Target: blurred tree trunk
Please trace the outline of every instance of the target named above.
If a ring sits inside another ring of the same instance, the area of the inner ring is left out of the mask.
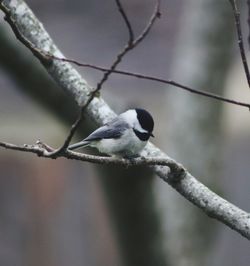
[[[113,166],[111,167],[101,167],[101,180],[103,183],[107,199],[110,206],[111,214],[114,224],[114,230],[116,231],[119,245],[121,249],[123,262],[125,266],[141,265],[146,266],[167,266],[166,259],[163,247],[163,241],[159,214],[156,208],[155,196],[153,186],[153,175],[149,168],[141,167],[135,167],[127,169]]]
[[[72,99],[63,93],[56,83],[50,78],[42,66],[22,44],[18,42],[16,38],[7,31],[6,27],[0,26],[0,41],[1,45],[0,54],[0,63],[3,70],[11,76],[12,80],[18,84],[18,89],[47,110],[50,110],[57,118],[62,120],[64,123],[71,124],[76,117],[78,108]]]
[[[232,55],[232,41],[235,36],[233,31],[234,25],[232,12],[228,1],[219,1],[215,0],[199,1],[186,1],[186,7],[182,20],[179,41],[176,51],[177,60],[171,78],[194,88],[206,90],[219,94],[223,94],[224,86]],[[216,189],[217,184],[218,168],[220,161],[221,130],[220,126],[222,105],[220,102],[185,92],[173,87],[168,89],[166,99],[167,103],[165,109],[167,118],[166,129],[165,149],[169,155],[181,162],[196,176],[203,179],[207,176],[215,178],[205,181]],[[166,194],[165,188],[158,186],[161,202],[165,201],[165,206],[160,203],[167,211],[164,215],[168,254],[171,261],[171,265],[186,266],[204,265],[204,260],[209,252],[209,246],[212,242],[215,231],[215,222],[205,216],[174,192],[170,191]]]

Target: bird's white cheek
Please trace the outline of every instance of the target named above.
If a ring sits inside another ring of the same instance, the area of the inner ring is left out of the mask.
[[[141,133],[148,133],[148,131],[142,128],[140,124],[138,123],[136,123],[134,127],[135,129],[136,130],[140,132]]]

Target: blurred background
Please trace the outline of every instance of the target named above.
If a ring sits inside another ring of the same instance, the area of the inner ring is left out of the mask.
[[[249,242],[231,229],[205,215],[147,169],[140,167],[128,169],[100,166],[63,159],[51,160],[36,157],[32,155],[0,149],[0,265],[34,266],[103,265],[115,266],[162,265],[194,266],[203,265],[250,265]],[[102,96],[117,113],[136,106],[148,109],[156,119],[154,143],[172,157],[184,164],[194,176],[217,193],[246,211],[250,211],[249,174],[250,138],[249,110],[194,95],[173,87],[123,76],[112,75],[102,90]],[[165,0],[162,4],[162,15],[144,41],[124,58],[119,68],[174,80],[194,88],[207,90],[230,98],[250,102],[250,96],[239,54],[232,12],[229,1],[205,0]],[[0,13],[0,140],[17,144],[32,143],[39,139],[54,147],[61,146],[77,113],[77,106],[53,81],[32,54],[17,41]],[[109,66],[127,41],[128,34],[114,1],[82,0],[29,0],[27,2],[66,57],[103,66]],[[154,7],[154,0],[128,0],[122,1],[137,35],[145,27]],[[90,69],[78,68],[79,71],[91,86],[95,86],[102,74]],[[83,122],[75,141],[85,136],[96,127],[87,117]],[[246,1],[239,1],[241,5],[243,30],[246,41],[248,29]]]

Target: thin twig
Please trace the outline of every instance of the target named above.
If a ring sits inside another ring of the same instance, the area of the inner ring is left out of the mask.
[[[155,8],[153,13],[150,19],[148,24],[144,29],[142,32],[133,43],[134,47],[138,45],[147,35],[151,29],[157,18],[160,18],[161,15],[160,10],[160,0],[156,0]]]
[[[64,142],[62,146],[56,150],[53,151],[54,156],[55,155],[58,155],[63,154],[69,145],[75,133],[81,122],[82,121],[84,112],[86,109],[91,100],[90,97],[82,108],[81,108],[76,120],[71,127],[70,131]]]
[[[250,50],[250,0],[247,0],[248,12],[248,16],[247,20],[248,24],[248,47]]]
[[[134,34],[133,29],[126,13],[124,10],[124,9],[119,0],[115,0],[116,2],[116,4],[120,13],[123,18],[125,23],[128,30],[129,35],[129,39],[128,44],[132,44],[134,40]]]
[[[160,0],[156,0],[156,5],[153,13],[148,23],[145,28],[135,41],[131,42],[130,41],[130,36],[127,44],[121,52],[119,53],[109,69],[107,69],[99,83],[97,85],[96,89],[95,89],[92,94],[94,99],[94,97],[96,92],[97,92],[101,89],[103,84],[107,81],[108,78],[113,72],[117,66],[122,60],[125,55],[131,50],[135,48],[141,41],[145,39],[152,27],[155,21],[159,16]],[[119,0],[116,0],[116,3],[120,3],[118,7],[122,5],[121,4]]]
[[[239,11],[235,0],[229,0],[229,1],[231,4],[233,11],[235,22],[237,33],[238,39],[238,43],[240,51],[242,61],[246,77],[248,84],[249,89],[250,87],[250,76],[249,69],[246,57],[243,40],[242,35],[241,25],[240,20],[240,13]]]
[[[147,80],[153,81],[157,82],[174,86],[190,92],[199,95],[207,97],[221,101],[232,104],[244,107],[250,109],[250,104],[248,103],[243,102],[230,99],[216,94],[191,88],[185,85],[179,83],[172,80],[160,78],[139,73],[120,70],[113,70],[113,73],[132,77]],[[72,63],[78,66],[90,68],[94,69],[98,71],[104,71],[102,72],[108,71],[108,69],[97,65],[85,63],[81,63],[73,59],[60,58],[52,55],[47,55],[54,59]]]

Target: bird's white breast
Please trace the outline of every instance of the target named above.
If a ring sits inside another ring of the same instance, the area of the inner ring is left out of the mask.
[[[135,156],[139,154],[145,146],[147,142],[148,141],[143,141],[139,140],[137,136],[135,134],[132,128],[128,128],[124,133],[121,138],[117,139],[102,139],[102,140],[91,143],[90,146],[96,147],[100,152],[112,155],[127,157]]]

